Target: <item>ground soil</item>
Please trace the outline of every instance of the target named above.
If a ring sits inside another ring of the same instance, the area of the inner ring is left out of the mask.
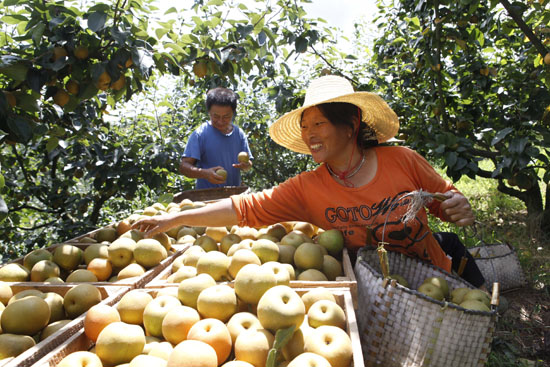
[[[504,353],[512,353],[523,358],[528,365],[532,365],[550,367],[550,296],[547,289],[536,290],[529,286],[525,288],[507,291],[502,294],[508,302],[508,308],[501,316],[497,324],[497,328],[493,344],[493,349],[499,350]],[[533,364],[528,362],[533,360]]]

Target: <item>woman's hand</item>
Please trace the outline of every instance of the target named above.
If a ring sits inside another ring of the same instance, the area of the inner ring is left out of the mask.
[[[465,226],[473,224],[475,220],[475,217],[468,200],[465,196],[460,193],[453,191],[449,191],[443,194],[447,199],[443,201],[440,205],[440,209],[441,209],[446,220],[459,226]]]
[[[144,232],[144,236],[148,238],[152,237],[156,234],[161,232],[165,232],[171,228],[177,225],[174,214],[165,214],[163,215],[159,215],[153,216],[149,218],[142,219],[132,224],[131,228]]]

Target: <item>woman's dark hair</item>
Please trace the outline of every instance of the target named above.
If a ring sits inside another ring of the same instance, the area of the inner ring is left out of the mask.
[[[218,87],[208,91],[206,97],[206,107],[208,112],[213,105],[230,106],[232,109],[234,114],[236,113],[237,103],[237,95],[230,89],[222,87]]]
[[[361,109],[354,104],[342,102],[334,102],[332,103],[326,103],[318,105],[317,106],[321,112],[333,125],[350,127],[355,134],[353,122],[353,117],[357,117],[361,118]],[[362,149],[378,145],[375,133],[366,123],[359,123],[359,130],[357,136],[357,146]]]

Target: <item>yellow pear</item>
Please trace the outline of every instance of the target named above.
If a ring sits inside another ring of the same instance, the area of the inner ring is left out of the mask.
[[[257,310],[257,317],[264,328],[274,331],[283,328],[287,328],[294,325],[297,329],[301,325],[305,317],[305,306],[300,296],[291,287],[280,285],[269,289],[264,293],[258,303]]]
[[[182,341],[187,339],[187,335],[189,330],[194,324],[200,320],[200,314],[194,309],[187,306],[180,305],[171,309],[165,316],[162,322],[162,334],[165,339],[174,345],[176,345]]]
[[[236,338],[234,350],[236,359],[242,361],[248,362],[256,367],[265,367],[268,353],[273,346],[274,340],[274,335],[265,329],[250,329],[244,331]]]
[[[44,340],[45,339],[59,330],[72,321],[73,320],[65,319],[64,320],[60,320],[52,322],[51,322],[43,329],[42,330],[40,334],[40,341]]]
[[[325,288],[319,287],[318,288],[314,288],[308,291],[301,296],[303,302],[306,308],[306,312],[308,312],[310,307],[316,302],[320,300],[327,300],[336,303],[336,300],[333,293],[329,290]]]
[[[0,267],[0,281],[11,282],[23,282],[28,280],[30,276],[30,272],[27,268],[20,264],[16,263],[10,263]]]
[[[3,333],[28,335],[30,336],[34,335],[43,329],[48,324],[50,317],[50,309],[46,301],[39,297],[35,296],[29,296],[10,303],[3,311],[0,320]]]
[[[260,299],[267,290],[275,286],[277,281],[275,275],[270,269],[261,267],[261,266],[254,264],[248,264],[242,267],[235,277],[234,288],[237,295],[240,299],[249,304],[257,304],[260,300]]]
[[[117,276],[117,280],[121,280],[130,278],[135,277],[141,276],[145,274],[146,270],[144,267],[137,263],[131,263],[126,266],[118,272]]]
[[[5,333],[0,334],[0,360],[12,357],[16,357],[28,349],[29,349],[35,345],[35,340],[31,337],[27,335],[20,335]]]
[[[159,337],[162,337],[162,322],[167,313],[172,309],[181,305],[180,301],[176,298],[171,296],[158,296],[148,303],[143,312],[143,324],[148,335]]]
[[[38,262],[42,260],[49,260],[51,261],[53,257],[53,254],[49,251],[45,249],[36,249],[31,252],[26,255],[25,255],[24,259],[23,264],[28,270],[32,270],[33,266]]]
[[[101,294],[98,288],[93,285],[85,283],[82,283],[70,289],[64,296],[64,307],[69,318],[75,318],[88,310],[92,306],[101,302],[102,298]]]
[[[53,255],[53,261],[61,268],[65,270],[70,271],[75,269],[82,263],[83,259],[83,251],[79,248],[73,245],[67,244],[63,244],[55,248]]]
[[[196,266],[197,274],[205,273],[211,275],[213,279],[217,281],[221,281],[228,278],[228,269],[230,262],[229,257],[223,253],[219,251],[209,251],[202,255],[198,260]]]
[[[191,278],[181,281],[178,287],[178,298],[183,305],[191,307],[197,309],[197,300],[199,295],[203,290],[216,285],[216,281],[209,274],[203,273]]]
[[[145,345],[145,334],[140,326],[129,324],[122,322],[115,322],[108,325],[100,332],[96,343],[96,347],[95,351],[97,355],[105,365],[116,365],[130,362],[131,360],[142,352]]]
[[[226,322],[237,312],[237,297],[233,288],[224,284],[220,284],[204,289],[199,295],[197,299],[197,309],[202,318],[214,318]]]
[[[143,313],[148,303],[153,300],[152,296],[144,290],[134,289],[123,295],[121,299],[117,304],[116,307],[122,321],[126,323],[140,325],[143,323]]]
[[[148,269],[160,264],[163,260],[167,258],[167,252],[164,246],[160,242],[156,240],[151,238],[146,238],[138,241],[133,251],[133,256],[137,263]]]
[[[7,305],[9,299],[13,296],[13,292],[10,286],[6,283],[2,281],[0,281],[0,303]]]
[[[104,227],[106,228],[101,228],[96,231],[94,237],[94,239],[99,243],[106,241],[104,242],[110,242],[110,243],[116,240],[118,236],[118,234],[116,230],[116,228],[110,227]]]
[[[62,359],[56,367],[103,367],[102,363],[99,357],[95,354],[91,352],[87,351],[77,351],[71,353]]]
[[[340,328],[333,326],[320,326],[314,330],[316,331],[306,334],[304,351],[314,353],[320,355],[325,358],[329,362],[331,367],[347,367],[351,364],[353,352],[351,340],[347,333]]]

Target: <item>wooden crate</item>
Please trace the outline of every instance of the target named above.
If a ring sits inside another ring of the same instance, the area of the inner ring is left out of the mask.
[[[88,284],[92,284],[96,286],[113,286],[122,287],[141,288],[146,284],[152,281],[160,273],[173,262],[176,257],[181,255],[186,250],[189,245],[178,245],[174,247],[175,252],[169,254],[167,258],[158,265],[149,269],[141,276],[124,279],[114,282],[108,282],[104,281],[100,282],[91,282]],[[51,252],[55,251],[55,248],[63,244],[69,244],[84,250],[93,243],[60,243],[44,248]],[[32,287],[45,285],[45,283],[28,281],[24,282],[4,282],[11,286],[22,286],[26,285]],[[23,265],[24,256],[9,262],[12,263],[16,263]],[[69,282],[63,284],[71,285],[75,285],[80,283]]]
[[[35,362],[54,349],[65,342],[69,338],[83,329],[84,320],[86,312],[73,320],[56,332],[34,346],[16,357],[4,359],[0,361],[0,367],[24,367],[31,366]],[[30,284],[18,283],[20,284],[10,285],[14,294],[18,293],[24,290],[35,289],[45,292],[54,292],[63,296],[76,285],[45,285],[40,283]],[[108,286],[110,287],[97,286],[102,296],[102,304],[113,305],[117,303],[125,293],[129,291],[131,287],[120,287]]]
[[[355,313],[351,294],[348,288],[328,288],[334,295],[337,302],[342,308],[346,315],[346,330],[352,342],[353,356],[350,367],[364,367],[364,363]],[[76,332],[61,344],[44,356],[34,364],[33,367],[54,367],[66,356],[74,352],[90,350],[95,344],[87,338],[82,328]],[[160,288],[148,288],[143,290],[155,297]],[[305,288],[295,288],[296,292],[301,295],[311,289]],[[177,285],[165,286],[170,287],[177,288]]]

